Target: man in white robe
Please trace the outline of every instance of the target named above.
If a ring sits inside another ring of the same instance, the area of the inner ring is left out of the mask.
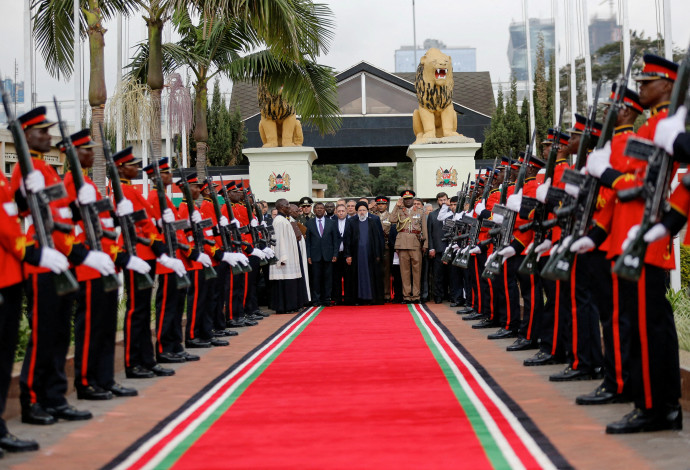
[[[274,250],[278,263],[270,266],[269,273],[269,278],[273,284],[271,291],[271,307],[278,313],[291,313],[301,308],[307,300],[302,293],[302,277],[301,260],[297,240],[293,226],[289,220],[289,202],[285,199],[280,199],[274,204],[279,213],[273,220],[276,244]]]

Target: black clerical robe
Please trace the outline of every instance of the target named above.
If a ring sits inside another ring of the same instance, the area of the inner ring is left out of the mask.
[[[345,257],[352,257],[352,263],[349,269],[354,279],[352,283],[353,297],[378,303],[383,302],[383,282],[381,264],[383,255],[384,243],[383,231],[380,219],[368,217],[366,222],[361,222],[357,216],[349,218],[346,223],[343,243]],[[366,236],[366,241],[360,236],[361,230]],[[363,262],[368,264],[365,266],[358,266]],[[364,287],[365,283],[369,285],[369,290]],[[363,296],[359,294],[366,292]]]

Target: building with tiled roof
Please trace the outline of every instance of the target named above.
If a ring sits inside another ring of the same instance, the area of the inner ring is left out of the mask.
[[[323,135],[303,123],[304,145],[314,147],[319,157],[315,164],[341,163],[405,162],[410,160],[406,157],[407,147],[414,142],[415,138],[412,128],[412,113],[418,107],[414,84],[415,73],[389,73],[364,61],[336,75],[342,119],[342,126],[335,134]],[[491,81],[489,72],[455,72],[453,105],[458,115],[458,132],[481,143],[484,139],[484,131],[489,126],[495,106]],[[260,119],[256,86],[242,82],[234,82],[230,102],[231,112],[239,107],[241,115],[247,129],[248,140],[245,144],[246,148],[262,147],[258,126]]]

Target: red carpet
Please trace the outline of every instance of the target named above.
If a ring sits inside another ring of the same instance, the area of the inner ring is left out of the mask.
[[[111,467],[123,468],[164,468],[187,469],[231,468],[395,468],[461,468],[474,469],[507,468],[556,468],[543,448],[523,427],[524,417],[518,418],[493,390],[432,315],[418,307],[396,306],[336,307],[304,312],[260,349],[205,390],[169,420],[143,438]]]

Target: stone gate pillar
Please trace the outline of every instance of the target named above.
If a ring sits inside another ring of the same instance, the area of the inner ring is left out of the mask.
[[[424,199],[434,199],[438,192],[445,191],[451,197],[458,191],[467,179],[467,174],[472,173],[471,180],[474,179],[475,164],[474,157],[477,150],[481,147],[481,143],[471,142],[463,143],[447,143],[415,144],[408,146],[407,155],[413,162],[413,184],[417,197]]]
[[[302,196],[312,196],[312,163],[318,158],[314,147],[297,147],[249,148],[243,150],[249,161],[249,174],[250,182],[253,192],[261,199],[271,203],[279,199],[284,198],[292,202],[298,201]]]

